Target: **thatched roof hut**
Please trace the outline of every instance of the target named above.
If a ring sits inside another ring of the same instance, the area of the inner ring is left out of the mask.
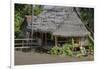
[[[43,9],[42,13],[41,13],[37,16],[32,15],[31,19],[32,17],[32,20],[30,21],[29,17],[30,19],[30,16],[27,16],[27,22],[30,24],[27,26],[27,30],[28,29],[35,31],[48,32],[49,32],[54,35],[68,37],[78,37],[87,36],[89,33],[85,27],[81,20],[78,16],[74,10],[74,9],[73,7],[69,7],[55,6],[44,6]],[[31,22],[32,22],[33,23],[29,23]]]

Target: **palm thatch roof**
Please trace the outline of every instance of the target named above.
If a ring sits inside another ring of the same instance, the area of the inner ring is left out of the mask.
[[[74,37],[85,36],[89,34],[89,33],[85,27],[81,20],[77,15],[73,8],[74,7],[69,7],[55,6],[44,6],[43,9],[42,13],[41,13],[37,16],[32,15],[32,23],[31,23],[27,26],[27,30],[28,29],[35,31],[49,32],[54,35],[69,37]],[[29,21],[28,19],[27,21]]]

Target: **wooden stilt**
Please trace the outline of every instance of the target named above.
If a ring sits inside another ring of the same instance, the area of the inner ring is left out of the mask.
[[[82,46],[81,43],[81,38],[79,38],[79,46],[81,47]]]
[[[43,33],[41,31],[41,39],[43,45]]]
[[[53,35],[51,33],[51,40],[53,40]]]
[[[79,37],[79,46],[81,52],[82,50],[81,39]]]
[[[57,37],[55,35],[55,46],[57,46]]]
[[[45,32],[45,45],[47,45],[47,34]]]
[[[79,42],[80,48],[80,52],[81,50],[82,55],[86,55],[86,51],[84,47],[83,48],[81,41],[81,37]]]
[[[35,36],[37,39],[37,33],[36,31]]]
[[[22,39],[22,47],[24,47],[24,41]],[[21,47],[21,52],[23,50]]]
[[[74,39],[72,37],[72,44],[74,48]]]
[[[72,37],[72,48],[73,46],[72,51],[75,47],[74,40]]]

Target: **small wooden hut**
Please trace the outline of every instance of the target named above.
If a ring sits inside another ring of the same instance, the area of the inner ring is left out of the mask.
[[[42,7],[43,11],[37,16],[33,15],[29,16],[29,15],[27,16],[26,14],[25,18],[25,22],[23,23],[26,23],[25,26],[26,24],[25,29],[26,27],[25,31],[27,35],[28,34],[30,35],[26,37],[36,38],[40,38],[42,42],[43,45],[48,46],[48,44],[51,44],[48,42],[52,42],[50,43],[55,45],[53,46],[57,46],[61,45],[61,46],[65,43],[69,42],[73,42],[73,43],[78,45],[80,46],[84,46],[88,44],[88,41],[87,36],[89,33],[85,27],[81,20],[78,16],[74,10],[74,8],[72,7],[55,6],[48,6],[46,5]]]

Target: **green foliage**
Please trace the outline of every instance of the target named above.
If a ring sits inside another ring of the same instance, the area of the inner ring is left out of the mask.
[[[94,9],[92,8],[80,8],[80,15],[82,20],[85,24],[86,28],[90,31],[88,32],[91,32],[93,38],[94,34],[93,35],[94,31]]]
[[[67,55],[72,56],[73,54],[72,50],[73,46],[70,44],[64,44],[63,47],[62,52],[63,50],[63,55]]]
[[[88,23],[92,22],[93,24],[94,16],[94,9],[92,8],[80,8],[80,11],[82,20]]]
[[[51,54],[56,55],[61,55],[68,56],[72,56],[73,54],[72,50],[73,46],[70,44],[64,44],[66,45],[62,45],[64,46],[62,47],[55,46],[50,50]]]
[[[32,9],[32,5],[26,4],[15,4],[15,17],[14,15],[15,19],[14,21],[15,21],[14,25],[15,31],[14,29],[15,33],[15,37],[18,38],[20,37],[20,33],[22,32],[22,25],[24,25],[23,22],[26,14],[27,15],[32,15],[32,10],[35,12],[33,12],[35,16],[36,14],[36,16],[40,14],[42,11],[42,9],[40,5],[38,5],[33,8]],[[23,34],[22,33],[22,35],[23,35]]]
[[[14,29],[15,33],[15,37],[18,38],[20,37],[20,33],[22,32],[22,27],[25,15],[32,15],[32,9],[34,14],[35,16],[36,14],[36,16],[40,14],[42,11],[42,9],[40,5],[38,5],[33,8],[32,7],[32,5],[26,4],[15,4],[15,21],[14,19],[15,23],[14,25],[15,31]],[[22,33],[21,35],[23,35]]]
[[[23,19],[24,18],[20,17],[20,13],[16,13],[15,16],[15,32],[20,32],[20,26],[22,23]]]
[[[89,50],[94,51],[94,44],[91,42],[89,42]]]
[[[33,7],[33,11],[35,12],[33,12],[35,16],[38,16],[42,11],[41,5],[36,5],[34,9]]]
[[[93,44],[94,40],[93,42],[94,34],[94,9],[92,8],[81,8],[80,10],[81,18],[86,24],[85,25],[88,30],[91,34],[89,36],[90,40],[89,38],[89,45],[88,48],[89,46],[89,50],[90,52],[94,51],[94,42]],[[92,39],[90,38],[93,37]]]
[[[26,15],[32,15],[32,5],[24,4],[15,4],[15,14],[18,13],[19,13],[21,17],[24,17]]]
[[[15,36],[16,38],[19,37],[20,32],[22,31],[21,26],[24,20],[25,15],[32,15],[32,5],[24,4],[15,4],[15,17],[14,15],[15,18],[14,23],[15,21],[14,25],[15,31],[14,29],[15,33]]]
[[[50,50],[51,54],[56,55],[60,55],[62,52],[62,48],[55,46]]]

